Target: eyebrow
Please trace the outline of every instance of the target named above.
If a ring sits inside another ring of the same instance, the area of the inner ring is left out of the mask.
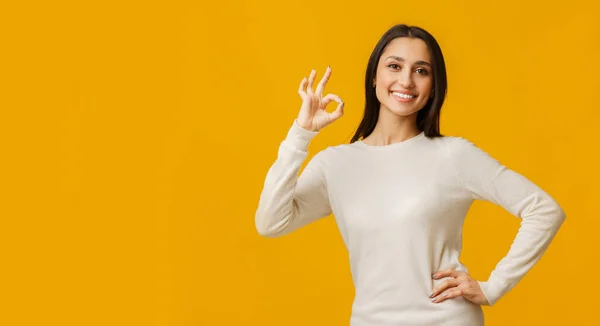
[[[416,60],[415,65],[423,65],[427,66],[431,68],[431,64],[428,62],[424,61],[420,60],[422,61],[417,61]],[[403,58],[396,56],[390,56],[386,58],[386,60],[390,59],[394,59],[398,61],[404,62],[405,60]]]

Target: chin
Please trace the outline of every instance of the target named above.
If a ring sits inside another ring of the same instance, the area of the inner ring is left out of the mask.
[[[383,106],[389,111],[398,116],[404,117],[408,117],[416,114],[425,106],[418,106],[413,103],[414,104],[407,105],[403,103],[392,103],[392,105],[386,104],[388,103],[383,103]]]
[[[402,117],[410,117],[417,114],[419,110],[413,111],[407,111],[393,110],[389,110],[397,116]]]

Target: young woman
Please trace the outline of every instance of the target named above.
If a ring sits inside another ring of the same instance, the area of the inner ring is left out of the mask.
[[[368,63],[365,82],[366,100],[364,116],[350,144],[331,146],[315,154],[298,178],[299,171],[308,154],[307,149],[310,142],[322,129],[342,116],[344,104],[337,94],[322,95],[332,73],[329,67],[314,91],[315,71],[302,80],[299,91],[302,102],[299,114],[279,148],[277,159],[268,171],[256,213],[256,228],[261,235],[270,237],[281,236],[333,213],[348,251],[355,291],[350,322],[351,326],[483,325],[482,305],[492,305],[513,288],[542,256],[565,219],[565,213],[552,197],[523,176],[509,169],[464,138],[440,135],[439,126],[440,111],[445,98],[447,82],[444,58],[437,42],[427,31],[415,26],[396,25],[384,34],[373,51]],[[523,221],[508,254],[495,266],[487,281],[477,281],[470,277],[467,269],[460,261],[462,228],[465,217],[474,200],[486,200],[499,205]],[[324,109],[332,101],[338,102],[337,109],[331,114]]]

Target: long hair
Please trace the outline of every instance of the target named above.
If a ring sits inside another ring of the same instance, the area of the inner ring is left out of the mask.
[[[400,37],[418,38],[423,40],[427,45],[432,58],[433,86],[433,96],[417,114],[417,128],[424,132],[425,136],[430,137],[442,137],[439,126],[440,112],[446,96],[447,90],[447,82],[445,62],[439,45],[433,36],[422,28],[414,26],[408,26],[404,24],[399,24],[390,28],[380,39],[372,52],[367,65],[365,80],[365,106],[363,118],[354,135],[351,140],[351,143],[368,136],[373,132],[378,120],[380,107],[380,103],[377,98],[375,88],[371,86],[376,74],[380,58],[388,43],[394,39]]]

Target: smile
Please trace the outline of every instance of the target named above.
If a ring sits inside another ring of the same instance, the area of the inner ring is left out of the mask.
[[[408,100],[416,98],[418,96],[414,95],[406,94],[398,92],[391,92],[393,96],[400,100]]]

